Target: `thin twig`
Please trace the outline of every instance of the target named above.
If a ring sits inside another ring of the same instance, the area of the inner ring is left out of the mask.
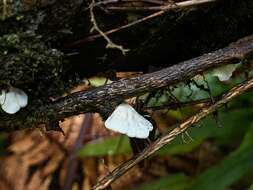
[[[195,6],[206,3],[214,2],[217,0],[201,0],[197,1],[195,0],[191,0],[189,1],[181,2],[179,3],[171,4],[164,6],[160,7],[159,11],[137,20],[122,26],[109,30],[105,32],[102,32],[100,29],[98,30],[99,34],[86,37],[82,39],[76,41],[72,43],[67,45],[67,47],[74,47],[82,44],[88,42],[92,41],[100,37],[104,37],[107,41],[109,44],[108,39],[110,40],[107,35],[114,33],[119,31],[133,26],[151,19],[159,16],[163,15],[166,11],[174,9],[190,7],[191,6]],[[94,15],[93,11],[94,5],[92,6],[90,6],[90,11],[92,11],[91,16]],[[93,20],[93,24],[94,22],[96,27],[97,25],[95,20],[95,22]]]
[[[142,10],[142,11],[161,10],[166,11],[174,9],[184,8],[194,6],[196,6],[200,4],[207,3],[215,1],[216,0],[203,0],[199,1],[193,0],[189,0],[191,1],[186,1],[178,3],[167,3],[167,5],[157,6],[151,6],[141,7],[135,6],[137,7],[131,6],[107,6],[106,9],[111,10]]]
[[[90,11],[91,21],[93,25],[92,29],[90,30],[96,30],[107,42],[106,48],[119,49],[123,54],[124,56],[128,50],[129,52],[129,49],[127,49],[123,48],[123,46],[115,44],[116,43],[112,42],[110,38],[99,28],[95,18],[94,11],[94,6],[95,2],[96,1],[92,0],[90,7]]]
[[[225,94],[224,94],[220,100],[208,107],[204,108],[198,113],[195,115],[191,117],[167,134],[158,139],[148,147],[142,152],[133,158],[119,166],[108,175],[98,182],[93,188],[93,190],[99,190],[103,189],[109,185],[114,181],[125,173],[130,169],[141,161],[148,157],[161,148],[165,145],[169,143],[174,139],[180,134],[184,132],[191,126],[215,111],[219,108],[244,92],[252,88],[253,88],[253,78],[250,79],[236,86],[230,90]]]
[[[103,33],[106,35],[108,35],[119,31],[123,29],[125,29],[140,23],[156,17],[161,15],[165,12],[163,11],[159,11],[150,15],[137,20],[125,25],[112,29]],[[74,47],[85,43],[88,42],[92,41],[98,38],[102,37],[102,35],[100,34],[95,35],[89,36],[79,40],[67,45],[67,47]]]
[[[121,2],[140,2],[149,3],[161,5],[165,5],[166,3],[167,2],[156,0],[105,0],[97,2],[93,5],[95,6],[93,7],[98,6],[110,4],[113,4]]]
[[[120,11],[154,11],[163,10],[164,6],[107,6],[106,8],[107,10]]]

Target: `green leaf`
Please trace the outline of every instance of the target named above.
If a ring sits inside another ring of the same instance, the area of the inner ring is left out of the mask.
[[[85,145],[79,150],[77,154],[81,157],[90,156],[104,156],[109,154],[110,155],[116,154],[129,153],[131,152],[131,148],[130,146],[128,137],[124,136],[115,136],[117,137],[112,137],[104,139],[99,139],[95,141],[93,141]]]
[[[172,91],[172,94],[179,100],[183,102],[189,101],[189,99],[196,100],[200,99],[209,98],[209,94],[205,91],[201,90],[195,85],[191,83],[188,85],[187,85],[183,83],[179,83],[176,88]],[[198,82],[199,85],[206,85],[204,81],[203,80]]]
[[[253,122],[244,138],[242,143],[239,148],[219,163],[213,167],[209,169],[196,178],[191,187],[186,189],[193,190],[224,190],[224,189],[238,180],[244,175],[253,169],[253,164],[252,160],[253,156]]]
[[[162,155],[170,154],[171,155],[182,153],[187,153],[192,151],[193,150],[203,142],[203,138],[200,137],[200,138],[193,141],[191,141],[188,143],[184,143],[181,137],[182,136],[178,136],[172,143],[166,145],[156,153],[157,156],[157,154],[161,156]],[[186,138],[188,138],[187,136]]]
[[[248,190],[253,190],[253,183],[249,188]]]
[[[130,189],[133,190],[182,190],[186,187],[189,182],[189,178],[187,177],[183,174],[173,174],[175,175],[171,175],[164,177],[158,179],[150,182],[145,183],[141,185],[140,185],[136,188]]]
[[[217,143],[221,144],[230,143],[232,138],[234,142],[236,141],[241,141],[245,133],[252,121],[253,109],[240,109],[235,111],[225,112],[220,112],[219,116],[219,120],[223,127],[218,127],[214,120],[212,116],[210,116],[204,120],[200,123],[201,127],[195,126],[188,130],[188,133],[193,140],[192,142],[187,135],[184,135],[184,139],[188,139],[189,143],[183,143],[183,136],[179,136],[171,143],[166,145],[156,153],[160,155],[171,154],[185,153],[190,152],[200,145],[205,139],[209,138],[213,138]],[[238,121],[240,121],[240,126],[238,126]]]
[[[103,86],[103,85],[112,83],[112,81],[104,77],[91,77],[93,78],[89,78],[89,81],[90,85],[96,87]]]
[[[234,141],[240,137],[242,137],[252,120],[251,117],[253,113],[253,109],[242,109],[240,110],[233,111],[226,113],[221,113],[220,117],[223,127],[218,129],[212,117],[210,117],[202,122],[201,125],[204,127],[195,127],[191,128],[188,132],[190,136],[195,140],[188,143],[184,143],[180,135],[175,141],[174,140],[171,144],[165,145],[166,146],[156,153],[160,155],[169,154],[187,153],[194,149],[206,139],[209,138],[215,138],[218,142],[223,143],[231,139],[235,140]],[[125,136],[118,136],[105,139],[100,139],[87,144],[83,147],[82,147],[78,153],[78,155],[82,157],[87,156],[102,156],[110,154],[130,153],[131,149],[128,138]],[[238,122],[236,121],[240,121],[240,127],[238,127]],[[187,138],[186,134],[185,136],[186,140]]]

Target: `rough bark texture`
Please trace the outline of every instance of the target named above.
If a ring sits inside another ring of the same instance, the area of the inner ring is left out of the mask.
[[[210,53],[204,55],[178,64],[159,71],[128,79],[123,79],[99,88],[85,92],[79,92],[67,97],[63,98],[52,104],[52,108],[57,114],[56,118],[60,119],[75,114],[98,111],[102,113],[106,113],[106,107],[112,103],[122,101],[127,98],[145,93],[146,92],[177,83],[177,82],[184,81],[211,68],[223,65],[227,63],[234,63],[239,62],[241,59],[249,57],[253,51],[253,36],[249,36],[240,43],[234,44],[229,47]]]
[[[13,130],[24,127],[25,128],[36,126],[37,124],[44,123],[48,124],[50,121],[61,120],[67,117],[88,112],[98,112],[107,117],[117,104],[127,98],[143,94],[143,93],[151,91],[174,84],[181,81],[185,81],[197,74],[200,74],[209,69],[229,63],[234,63],[240,61],[240,60],[249,58],[252,54],[253,50],[253,36],[249,36],[244,39],[232,44],[228,47],[204,55],[161,70],[156,72],[147,74],[137,77],[119,80],[105,86],[86,91],[77,92],[63,98],[61,98],[54,102],[39,108],[35,112],[30,115],[24,112],[21,114],[27,114],[26,117],[21,117],[16,121],[17,117],[13,116],[9,118],[6,116],[6,121],[2,121],[0,130],[4,131]]]
[[[83,0],[76,0],[72,1],[65,0],[61,1],[39,1],[25,9],[20,9],[6,16],[5,20],[0,21],[0,89],[12,86],[23,89],[29,95],[29,104],[26,108],[14,115],[10,115],[0,112],[0,130],[6,131],[32,127],[40,123],[48,123],[74,115],[87,112],[99,112],[104,116],[108,115],[115,105],[124,99],[163,87],[174,84],[179,81],[183,81],[209,68],[236,61],[242,58],[252,51],[251,39],[235,46],[230,47],[186,61],[182,61],[226,46],[230,42],[253,32],[253,2],[249,0],[244,0],[239,3],[235,0],[221,0],[212,4],[187,10],[170,11],[161,16],[117,33],[110,36],[113,40],[131,49],[130,53],[124,56],[116,50],[105,50],[105,42],[102,38],[72,47],[67,45],[89,35],[91,26],[89,13],[86,9],[90,2]],[[52,103],[50,99],[59,97],[80,81],[79,77],[86,77],[100,71],[104,72],[113,69],[119,71],[132,69],[146,72],[150,66],[155,66],[155,69],[176,65],[166,69],[135,78],[122,80],[98,89],[77,93]],[[103,31],[131,22],[132,12],[113,12],[107,13],[96,8],[95,13],[98,23]],[[136,12],[137,16],[133,20],[147,15],[147,13]],[[77,55],[68,55],[74,51]]]

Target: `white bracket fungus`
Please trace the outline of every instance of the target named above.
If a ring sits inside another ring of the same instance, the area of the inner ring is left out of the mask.
[[[146,119],[141,115],[132,107],[129,104],[123,103],[117,107],[111,115],[105,122],[105,126],[109,129],[120,133],[125,134],[130,137],[140,138],[142,139],[144,138],[148,138],[149,134],[149,132],[153,129],[153,125]]]
[[[210,72],[211,75],[216,76],[218,77],[220,81],[225,81],[229,80],[233,73],[235,71],[239,64],[229,64],[221,67],[215,68]]]
[[[17,112],[22,108],[26,106],[28,102],[28,97],[26,93],[20,89],[11,87],[8,91],[4,90],[1,91],[0,98],[0,103],[2,110],[9,114],[13,114]]]

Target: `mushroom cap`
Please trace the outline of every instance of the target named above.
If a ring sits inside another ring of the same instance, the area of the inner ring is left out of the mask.
[[[14,91],[10,91],[5,94],[5,99],[2,105],[1,106],[3,110],[7,113],[12,114],[16,113],[18,110],[19,112],[20,106],[17,102],[16,97],[16,93]]]
[[[17,103],[18,103],[21,108],[22,106],[22,108],[26,106],[28,102],[28,98],[27,94],[23,91],[17,88],[13,88],[13,92],[15,92]]]
[[[28,97],[25,92],[20,89],[16,88],[10,88],[8,92],[7,92],[4,90],[2,90],[2,92],[0,96],[0,101],[1,107],[6,113],[13,114],[19,111],[20,109],[21,108],[26,106],[28,102]]]
[[[4,104],[6,96],[6,91],[5,90],[1,90],[0,99],[0,103],[1,105]]]
[[[153,129],[153,125],[146,119],[141,115],[132,107],[129,104],[123,103],[117,107],[111,115],[105,122],[105,127],[109,129],[120,133],[125,134],[130,137],[141,138],[146,138],[149,136],[149,132]]]
[[[211,71],[211,73],[213,76],[217,76],[220,81],[226,81],[230,79],[233,73],[236,69],[238,66],[238,64],[229,64],[221,67],[215,68]]]

